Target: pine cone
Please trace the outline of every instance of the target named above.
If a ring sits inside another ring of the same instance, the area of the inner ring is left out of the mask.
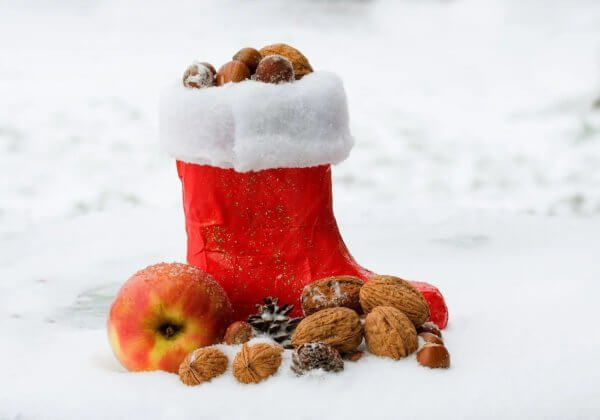
[[[289,349],[293,348],[291,344],[291,335],[302,318],[291,318],[287,315],[293,310],[294,306],[290,304],[285,304],[279,307],[277,298],[267,297],[263,299],[265,305],[256,305],[258,314],[248,316],[248,322],[257,332],[269,335],[272,339],[285,348]]]
[[[311,342],[299,346],[294,352],[292,358],[292,364],[291,368],[298,376],[310,370],[320,368],[328,372],[338,372],[344,369],[344,363],[337,350],[328,345],[317,342]]]

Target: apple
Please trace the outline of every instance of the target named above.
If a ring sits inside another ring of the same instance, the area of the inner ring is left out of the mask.
[[[160,263],[146,268],[136,273],[122,286],[111,306],[107,324],[110,344],[116,357],[125,368],[132,371],[161,370],[176,373],[180,364],[187,354],[195,349],[220,342],[227,327],[231,322],[233,313],[231,304],[225,292],[212,276],[193,266],[179,263]]]

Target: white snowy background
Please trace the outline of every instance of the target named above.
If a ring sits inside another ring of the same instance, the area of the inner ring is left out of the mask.
[[[600,341],[597,330],[600,271],[600,103],[594,107],[600,96],[600,2],[595,0],[565,1],[539,0],[235,1],[0,1],[0,419],[263,418],[477,418],[600,418]],[[157,147],[158,92],[196,58],[219,66],[242,46],[259,46],[284,41],[304,51],[315,68],[336,71],[345,81],[356,145],[348,160],[334,168],[335,210],[347,244],[359,262],[376,271],[434,283],[445,293],[450,309],[450,324],[444,335],[454,365],[447,372],[420,368],[413,357],[397,362],[369,356],[345,367],[344,373],[294,378],[285,367],[273,378],[258,386],[241,386],[228,375],[196,388],[183,387],[176,376],[160,372],[136,374],[125,373],[112,356],[104,331],[106,311],[120,284],[138,269],[158,261],[184,260],[185,247],[179,183],[172,163]]]

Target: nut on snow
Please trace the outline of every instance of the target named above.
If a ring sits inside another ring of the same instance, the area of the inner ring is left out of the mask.
[[[272,55],[279,55],[285,57],[291,62],[294,71],[295,79],[299,80],[307,74],[313,72],[313,70],[307,58],[298,50],[286,44],[280,43],[278,44],[268,45],[259,50],[263,58]]]
[[[251,73],[255,72],[258,65],[262,58],[262,56],[259,51],[253,48],[243,48],[235,54],[231,59],[236,60],[243,62],[249,69]]]
[[[326,308],[337,307],[346,307],[357,311],[361,310],[359,299],[359,291],[363,284],[363,280],[353,276],[343,275],[324,278],[307,285],[303,289],[301,297],[301,304],[305,317]]]
[[[224,373],[227,369],[228,359],[226,355],[218,349],[213,347],[203,347],[195,350],[189,353],[181,364],[178,371],[181,381],[187,385],[198,385]]]
[[[417,335],[427,343],[432,343],[439,344],[443,345],[444,343],[442,339],[438,336],[432,333],[426,332],[422,332]]]
[[[283,350],[281,346],[276,346],[264,343],[260,343],[250,346],[246,342],[240,351],[236,356],[233,363],[233,375],[238,381],[245,384],[252,383],[258,383],[272,375],[277,371],[282,362],[282,358],[281,354]]]
[[[213,65],[207,62],[200,62],[200,64],[201,64],[208,68],[211,72],[216,79],[216,77],[217,71],[215,69]]]
[[[241,321],[236,321],[229,326],[226,331],[224,337],[224,343],[231,345],[238,344],[242,344],[247,342],[254,336],[254,332],[252,328],[248,323]]]
[[[268,83],[278,84],[279,83],[290,82],[294,80],[294,71],[292,65],[289,60],[282,56],[278,55],[271,55],[262,59],[259,64],[253,77],[256,80]]]
[[[438,344],[430,343],[426,343],[417,353],[417,361],[423,366],[431,368],[450,368],[450,356],[448,351],[445,346]]]
[[[210,63],[208,66],[204,63],[195,62],[188,67],[184,73],[183,78],[183,83],[185,87],[192,88],[200,88],[209,87],[214,85],[214,74],[210,67]]]
[[[240,82],[249,78],[250,76],[250,71],[248,67],[242,62],[237,60],[233,60],[223,65],[219,70],[216,77],[216,84],[219,86],[232,82],[235,83]]]
[[[441,331],[438,326],[434,323],[430,321],[428,321],[417,327],[417,332],[419,333],[423,333],[425,332],[433,334],[441,338],[442,338],[442,334]]]
[[[417,350],[418,342],[416,330],[413,324],[404,313],[394,307],[386,306],[380,306],[373,309],[367,316],[365,322],[365,338],[367,345],[369,351],[375,355],[389,357],[393,359],[399,359],[407,356]]]
[[[328,308],[315,313],[303,319],[298,325],[292,336],[292,346],[297,347],[303,344],[313,342],[320,342],[329,345],[341,353],[349,352],[355,350],[360,344],[362,340],[362,328],[359,317],[356,312],[348,308],[338,307],[336,308]]]
[[[417,327],[423,324],[430,316],[429,306],[421,293],[408,282],[395,276],[378,275],[370,279],[360,290],[360,303],[362,308],[365,313],[369,313],[374,308],[378,306],[391,306],[396,308],[403,312],[413,323]]]

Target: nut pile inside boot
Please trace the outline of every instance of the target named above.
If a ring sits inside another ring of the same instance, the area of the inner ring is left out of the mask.
[[[286,44],[279,43],[266,46],[259,50],[249,47],[243,48],[232,56],[232,60],[224,64],[216,71],[214,66],[207,62],[194,61],[185,71],[183,77],[183,83],[185,87],[197,89],[224,85],[228,83],[236,83],[251,79],[262,82],[275,84],[292,82],[301,78],[313,70],[307,58],[298,50]]]

